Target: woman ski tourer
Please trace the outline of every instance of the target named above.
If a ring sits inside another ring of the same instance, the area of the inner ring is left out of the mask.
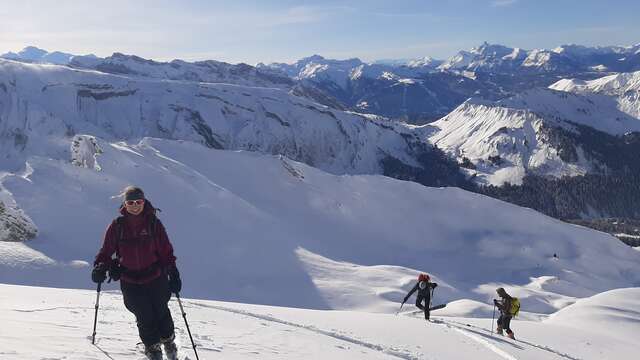
[[[113,220],[106,230],[102,246],[95,258],[92,279],[96,284],[106,281],[108,271],[110,278],[117,281],[119,278],[125,307],[135,315],[140,338],[144,344],[146,357],[151,360],[162,360],[162,348],[163,346],[168,360],[177,360],[177,347],[174,341],[174,324],[168,305],[172,293],[178,294],[181,289],[181,280],[176,264],[176,258],[173,253],[173,248],[162,223],[156,216],[156,211],[140,187],[128,186],[121,195],[124,199],[120,209],[120,216]]]

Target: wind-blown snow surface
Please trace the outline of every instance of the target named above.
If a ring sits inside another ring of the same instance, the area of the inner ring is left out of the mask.
[[[425,323],[424,319],[409,312],[399,315],[338,311],[319,311],[186,299],[182,299],[200,359],[410,359],[473,359],[480,360],[499,359],[546,360],[631,359],[637,352],[637,334],[640,329],[640,288],[616,290],[587,299],[569,307],[560,313],[581,312],[579,328],[559,315],[544,322],[513,320],[512,325],[518,340],[514,341],[492,334],[491,318],[474,319],[433,316],[435,322]],[[0,316],[2,320],[0,357],[8,359],[34,360],[39,359],[98,360],[107,359],[130,360],[143,358],[133,316],[125,310],[119,292],[105,292],[101,293],[95,346],[90,344],[96,291],[42,288],[0,285]],[[196,359],[176,301],[172,300],[170,305],[176,326],[177,342],[181,359]]]
[[[432,188],[379,176],[335,176],[279,156],[212,150],[196,143],[146,138],[138,144],[110,143],[96,138],[94,161],[78,161],[78,156],[93,156],[89,150],[76,153],[77,164],[94,164],[83,168],[67,161],[35,156],[28,158],[29,173],[6,175],[0,183],[38,227],[40,236],[28,243],[0,243],[0,283],[90,288],[89,269],[107,224],[115,217],[118,202],[109,198],[128,184],[141,185],[154,205],[162,209],[161,217],[174,244],[184,282],[184,295],[192,297],[324,309],[358,309],[391,313],[414,282],[417,271],[429,271],[441,284],[436,293],[439,301],[463,299],[485,302],[494,297],[494,287],[505,286],[521,297],[525,312],[550,313],[582,297],[615,288],[639,285],[640,254],[609,235],[557,221],[536,212],[455,188]]]

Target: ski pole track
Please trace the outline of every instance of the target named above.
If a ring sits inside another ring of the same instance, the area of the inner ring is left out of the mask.
[[[582,358],[574,357],[568,354],[559,351],[547,346],[532,343],[521,339],[517,339],[516,341],[539,349],[545,351],[549,352],[561,357],[571,360],[583,360]],[[448,322],[457,324],[461,326],[467,327],[471,327],[479,330],[484,331],[490,334],[489,330],[485,328],[473,325],[452,320],[449,320]]]
[[[25,309],[12,309],[12,311],[26,313],[45,312],[45,311],[66,310],[94,310],[94,307],[54,307],[52,308],[47,308]]]
[[[272,316],[253,313],[248,311],[212,305],[193,303],[196,306],[215,309],[217,310],[236,314],[251,317],[269,322],[273,322],[309,331],[353,344],[361,346],[371,350],[377,351],[397,358],[408,360],[421,360],[428,359],[423,355],[417,356],[412,354],[407,350],[399,349],[392,347],[386,347],[378,344],[374,344],[345,335],[321,329],[318,328],[312,325],[303,325],[276,318]]]
[[[102,354],[103,354],[108,358],[112,360],[115,360],[111,355],[99,346],[97,345],[99,344],[91,344],[94,346],[98,349],[99,349]]]

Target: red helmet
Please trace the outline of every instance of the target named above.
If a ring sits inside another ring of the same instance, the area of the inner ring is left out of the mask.
[[[430,279],[429,275],[425,274],[426,273],[421,273],[418,278],[418,281],[429,281]]]

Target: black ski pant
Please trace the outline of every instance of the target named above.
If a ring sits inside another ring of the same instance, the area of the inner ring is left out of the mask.
[[[174,334],[174,325],[170,311],[168,307],[168,303],[171,297],[171,293],[168,287],[168,281],[166,276],[162,275],[160,277],[146,284],[134,284],[121,281],[121,288],[124,300],[125,307],[135,315],[140,338],[145,346],[150,346],[160,342],[160,339],[164,339],[171,338]]]
[[[430,311],[429,306],[430,308],[430,296],[423,296],[419,294],[417,296],[416,303],[416,307],[424,311],[426,321],[427,320],[429,320],[430,316]],[[422,304],[424,300],[425,305],[422,305]]]
[[[505,314],[501,314],[497,321],[498,327],[504,329],[508,334],[513,333],[511,329],[510,328],[510,322],[513,316]]]

